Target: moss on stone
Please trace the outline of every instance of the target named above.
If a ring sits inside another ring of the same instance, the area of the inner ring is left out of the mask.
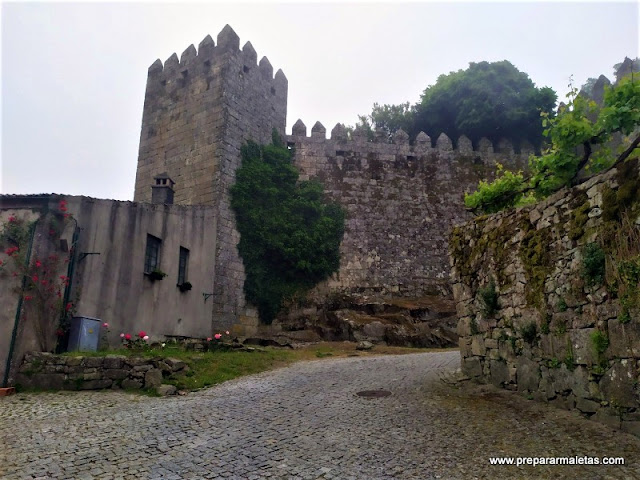
[[[574,197],[571,206],[573,209],[571,213],[571,217],[568,235],[571,240],[579,240],[585,233],[584,227],[589,219],[588,214],[591,208],[587,195],[583,190]]]
[[[521,223],[522,229],[526,232],[520,244],[519,254],[522,261],[527,279],[527,283],[525,293],[525,297],[528,305],[537,307],[539,309],[544,308],[544,287],[547,276],[551,273],[553,264],[550,253],[551,234],[550,227],[546,227],[538,230],[527,220]]]

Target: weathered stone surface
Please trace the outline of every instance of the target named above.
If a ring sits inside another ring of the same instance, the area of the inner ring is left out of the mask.
[[[122,356],[112,355],[107,355],[103,361],[103,365],[105,369],[121,369],[127,357]]]
[[[173,358],[166,358],[165,361],[172,369],[174,371],[178,371],[183,369],[186,367],[186,363],[180,360]]]
[[[502,386],[504,384],[509,382],[509,373],[507,363],[503,361],[491,360],[490,363],[490,383],[496,386]]]
[[[84,390],[89,390],[102,389],[111,387],[112,383],[112,379],[97,379],[95,380],[90,380],[82,382],[78,385],[79,389]]]
[[[119,369],[106,369],[105,368],[104,373],[105,378],[113,379],[115,380],[127,378],[129,374],[129,370]]]
[[[599,382],[599,386],[605,399],[618,406],[633,408],[640,408],[640,391],[637,390],[638,380],[638,373],[634,365],[629,360],[623,360],[616,363],[609,369],[605,373]]]
[[[635,320],[623,325],[617,318],[608,321],[609,354],[614,357],[625,358],[640,358],[640,322]]]
[[[127,389],[138,389],[142,388],[143,384],[144,383],[140,380],[136,379],[124,379],[121,384],[122,388]]]
[[[588,399],[578,398],[576,402],[576,408],[584,413],[595,413],[600,407],[600,403]]]
[[[104,358],[102,357],[86,357],[84,360],[84,364],[86,367],[90,367],[97,368],[102,366]]]
[[[540,368],[537,363],[523,356],[520,356],[517,361],[517,383],[519,391],[528,391],[532,392],[537,391],[540,383]]]
[[[374,344],[370,342],[366,341],[360,341],[356,346],[356,350],[370,350],[374,348]]]
[[[158,369],[152,369],[147,371],[144,378],[145,378],[144,384],[146,388],[154,388],[160,386],[162,383],[162,371]]]
[[[83,365],[84,357],[78,356],[76,357],[68,357],[66,361],[66,365],[69,367],[74,367]]]
[[[177,392],[175,391],[177,390],[175,386],[166,384],[162,384],[156,388],[156,392],[160,395],[165,396],[173,395]]]
[[[462,359],[462,372],[466,375],[473,378],[476,377],[481,377],[483,373],[482,370],[482,366],[478,357],[471,357]]]

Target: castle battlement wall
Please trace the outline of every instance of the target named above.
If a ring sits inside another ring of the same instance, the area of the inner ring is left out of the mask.
[[[174,53],[163,63],[158,59],[149,67],[145,98],[134,200],[150,202],[150,187],[154,175],[165,172],[175,181],[175,202],[183,204],[213,204],[216,200],[216,178],[220,159],[239,150],[243,142],[250,139],[263,143],[269,143],[273,127],[284,135],[288,82],[281,69],[274,75],[272,66],[265,56],[257,63],[257,53],[249,41],[240,51],[240,38],[228,25],[217,35],[217,45],[209,34],[200,42],[198,50],[191,44],[179,57]],[[235,168],[228,171],[224,168],[225,184],[234,176]]]
[[[317,121],[308,137],[304,122],[298,120],[285,140],[295,153],[294,160],[302,180],[317,179],[323,183],[327,196],[344,207],[347,214],[345,233],[341,247],[341,265],[339,273],[327,283],[330,290],[416,296],[447,290],[449,266],[447,252],[447,239],[452,225],[472,218],[463,205],[464,192],[475,190],[480,179],[493,178],[496,161],[511,169],[525,169],[532,147],[515,154],[509,141],[503,140],[495,147],[484,138],[475,151],[468,138],[461,137],[454,148],[450,139],[442,133],[433,144],[428,134],[420,133],[412,145],[406,132],[398,131],[389,138],[385,133],[377,132],[373,141],[368,141],[364,133],[357,128],[350,137],[345,127],[339,124],[331,131],[330,138],[326,138],[326,128]]]

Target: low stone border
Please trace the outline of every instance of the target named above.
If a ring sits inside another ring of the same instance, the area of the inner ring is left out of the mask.
[[[165,395],[175,393],[175,387],[168,385],[162,385],[163,377],[179,372],[185,371],[188,367],[183,361],[171,358],[153,358],[129,357],[118,355],[109,355],[102,357],[66,356],[40,352],[29,352],[25,356],[15,380],[16,385],[26,388],[33,388],[47,390],[92,390],[114,388],[134,389],[153,388]]]

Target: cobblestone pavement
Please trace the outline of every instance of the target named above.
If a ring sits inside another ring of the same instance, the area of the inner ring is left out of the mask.
[[[458,368],[458,351],[404,355],[337,359],[295,364],[289,367],[235,380],[182,397],[152,398],[118,392],[72,392],[20,395],[0,399],[0,479],[106,479],[127,478],[161,479],[258,478],[297,479],[466,479],[521,478],[640,479],[640,439],[584,419],[575,414],[532,402],[515,394],[480,386],[454,388],[440,381],[439,376]],[[549,466],[539,467],[491,466],[488,457],[493,456],[624,456],[626,466]],[[356,396],[356,391],[387,388],[393,395],[372,400]]]

